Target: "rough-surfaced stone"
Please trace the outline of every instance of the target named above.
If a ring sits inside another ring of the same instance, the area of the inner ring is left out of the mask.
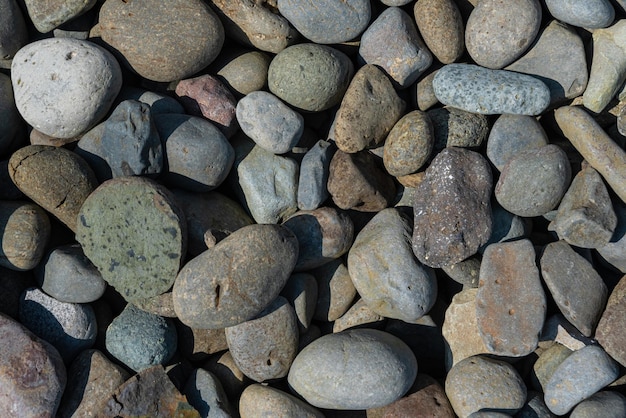
[[[257,384],[252,384],[244,390],[239,401],[239,412],[243,418],[261,418],[271,416],[297,417],[306,418],[322,418],[325,416],[320,411],[298,398],[273,387]]]
[[[431,154],[435,140],[435,135],[431,118],[426,114],[420,111],[415,110],[402,117],[393,127],[386,138],[384,145],[383,162],[388,173],[394,176],[402,176],[411,174],[417,172],[427,161]]]
[[[185,110],[179,101],[172,97],[164,94],[132,86],[124,86],[121,90],[116,100],[120,102],[126,100],[135,100],[150,106],[152,115],[167,113],[184,113]]]
[[[186,240],[186,223],[182,212],[167,189],[148,179],[135,177],[121,177],[104,183],[90,195],[81,208],[78,218],[76,238],[83,248],[84,253],[98,269],[106,282],[114,287],[128,301],[160,295],[169,289],[173,284],[185,254]]]
[[[492,190],[492,175],[487,161],[478,153],[460,148],[446,148],[435,157],[426,171],[426,176],[417,189],[414,204],[414,215],[413,250],[420,262],[432,267],[454,264],[476,253],[479,247],[489,240],[492,226],[491,207],[489,198]]]
[[[336,334],[328,334],[314,341],[303,349],[295,359],[289,372],[288,381],[293,390],[314,406],[322,408],[341,409],[367,409],[386,405],[402,397],[412,385],[417,374],[417,363],[414,355],[406,344],[396,337],[382,331],[367,329],[355,329]]]
[[[188,262],[179,273],[173,288],[174,306],[179,319],[191,328],[222,328],[239,324],[255,317],[275,299],[293,271],[298,255],[298,240],[288,228],[278,225],[247,225],[234,232],[218,244]]]
[[[477,288],[479,284],[479,274],[481,262],[480,257],[472,256],[462,261],[451,265],[442,266],[442,270],[452,279],[458,283],[471,288]]]
[[[501,242],[513,241],[519,238],[527,236],[530,234],[532,223],[528,220],[513,214],[504,209],[496,202],[492,201],[492,206],[493,224],[491,236],[486,244],[478,250],[482,254],[490,244]]]
[[[133,303],[139,309],[152,314],[169,318],[176,318],[176,314],[173,307],[172,291],[168,291],[159,295],[147,298],[134,300]]]
[[[608,354],[622,365],[626,367],[626,276],[623,276],[613,290],[609,298],[605,309],[596,328],[595,337]]]
[[[543,82],[529,75],[503,70],[494,70],[470,64],[449,64],[438,70],[433,80],[433,86],[436,97],[443,104],[471,112],[483,114],[512,114],[537,115],[543,112],[550,103],[550,90]]]
[[[42,133],[58,138],[72,138],[90,129],[105,116],[120,90],[122,83],[122,74],[119,65],[111,53],[88,41],[66,38],[49,38],[30,43],[17,52],[11,65],[12,81],[16,105],[20,113],[29,124]]]
[[[441,63],[448,64],[457,60],[464,53],[464,33],[465,35],[463,20],[459,8],[453,0],[418,0],[415,4],[413,9],[416,23],[419,30],[425,42],[429,49]]]
[[[430,110],[426,113],[432,122],[434,133],[434,149],[437,153],[447,147],[453,147],[476,148],[480,147],[489,134],[489,122],[486,116],[481,114],[473,113],[452,107],[444,107]]]
[[[484,341],[491,353],[501,356],[520,357],[527,355],[535,350],[544,323],[547,307],[547,301],[539,276],[539,270],[535,263],[535,251],[531,242],[526,239],[505,243],[493,244],[487,247],[483,255],[480,269],[478,294],[476,298],[477,324]]]
[[[66,370],[58,351],[49,343],[37,337],[22,325],[4,314],[0,314],[0,350],[3,354],[0,358],[0,415],[5,416],[53,417],[56,413],[66,384]]]
[[[101,7],[99,15],[99,29],[102,40],[120,55],[124,64],[143,77],[155,81],[167,82],[186,78],[208,66],[220,52],[224,41],[224,29],[219,19],[206,3],[199,0],[178,0],[155,4],[147,0],[135,0],[126,2],[107,0]]]
[[[548,382],[558,367],[572,352],[572,350],[565,346],[557,342],[555,342],[543,351],[539,353],[539,356],[533,365],[530,377],[531,382],[536,389],[542,392],[544,391]]]
[[[546,0],[546,5],[551,15],[563,22],[582,28],[593,29],[604,28],[608,26],[613,22],[615,15],[615,11],[609,0],[571,0],[567,2],[556,0]]]
[[[2,242],[0,249],[0,266],[13,270],[20,271],[30,270],[36,267],[41,261],[51,236],[51,227],[49,218],[43,209],[35,204],[23,201],[0,201],[0,238]]]
[[[501,171],[509,160],[513,158],[520,152],[530,149],[534,149],[542,147],[548,144],[548,138],[543,128],[536,118],[525,115],[516,115],[504,114],[497,118],[490,131],[487,142],[486,153],[487,157],[496,168]]]
[[[188,402],[198,411],[201,417],[222,418],[231,418],[230,408],[227,397],[221,384],[217,377],[208,371],[200,368],[194,369],[186,383],[183,392],[187,398]]]

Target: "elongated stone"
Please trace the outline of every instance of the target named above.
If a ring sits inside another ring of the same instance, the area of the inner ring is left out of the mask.
[[[450,0],[420,0],[416,2],[413,10],[417,26],[427,46],[440,62],[444,64],[448,64],[457,60],[464,53],[464,27],[463,20],[458,7],[454,1]]]
[[[609,0],[571,0],[567,2],[556,0],[546,0],[546,5],[550,13],[556,18],[563,22],[576,26],[584,28],[593,29],[603,28],[608,26],[613,22],[615,15],[615,11]]]

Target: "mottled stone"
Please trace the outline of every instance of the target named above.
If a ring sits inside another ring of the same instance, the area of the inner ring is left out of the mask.
[[[236,325],[254,318],[276,298],[292,272],[298,256],[298,241],[290,230],[283,226],[266,224],[245,226],[236,231],[215,246],[188,262],[179,273],[173,288],[174,305],[177,315],[182,322],[193,328],[222,328]]]
[[[490,352],[499,356],[520,357],[528,355],[535,350],[545,318],[547,307],[547,301],[539,276],[539,270],[535,263],[535,251],[531,242],[526,239],[512,242],[493,244],[487,247],[484,253],[480,268],[478,293],[476,298],[477,322],[479,330]]]
[[[566,3],[558,0],[546,0],[546,5],[551,15],[563,22],[571,25],[589,29],[605,28],[613,22],[615,15],[615,11],[610,1],[606,0],[572,0]]]
[[[428,69],[432,63],[433,58],[431,53],[418,33],[414,20],[404,11],[397,7],[389,7],[383,11],[362,35],[359,48],[359,58],[366,63],[380,67],[391,79],[398,88],[407,88],[416,81],[418,77]]]
[[[107,283],[114,287],[128,301],[160,295],[169,289],[173,284],[185,254],[186,238],[186,224],[183,213],[168,190],[148,179],[136,177],[122,177],[104,182],[87,199],[79,211],[76,240],[82,245],[84,253],[98,269]]]
[[[1,241],[0,250],[0,266],[13,270],[20,271],[31,270],[39,264],[43,257],[51,235],[51,227],[49,218],[42,208],[35,204],[24,201],[0,201],[0,237]]]
[[[559,343],[554,343],[539,354],[539,358],[534,362],[530,378],[532,383],[537,390],[544,391],[548,382],[558,367],[573,351],[567,347]]]
[[[608,354],[622,365],[626,365],[626,300],[626,275],[618,283],[613,290],[608,300],[607,304],[596,329],[595,337]]]
[[[244,51],[236,53],[231,58],[225,50],[216,60],[212,66],[217,77],[234,93],[236,97],[241,97],[254,91],[263,90],[267,89],[267,79],[269,66],[272,58],[267,54],[260,51]]]
[[[530,116],[505,114],[498,117],[489,132],[486,150],[486,154],[491,163],[501,172],[507,162],[523,151],[540,148],[548,144],[548,139],[546,133],[537,119]]]
[[[293,390],[314,406],[335,409],[365,409],[383,406],[397,400],[406,393],[413,383],[417,374],[417,365],[414,355],[402,341],[391,335],[381,331],[365,329],[359,329],[326,335],[314,341],[298,354],[289,372],[288,381]]]
[[[188,402],[197,410],[202,418],[230,418],[231,416],[228,400],[220,382],[213,374],[203,369],[194,369],[186,383],[183,392],[187,398]]]
[[[359,299],[339,318],[334,321],[332,329],[333,333],[338,333],[351,328],[381,328],[385,320],[385,318],[371,309],[363,299]]]
[[[239,411],[242,418],[261,418],[271,416],[291,417],[314,418],[322,418],[325,416],[320,411],[305,402],[294,396],[275,388],[258,384],[252,384],[244,390],[239,401]]]
[[[426,114],[420,111],[415,110],[402,117],[394,126],[389,133],[385,141],[384,146],[383,163],[388,173],[394,176],[403,176],[417,172],[427,161],[431,154],[435,140],[435,135],[431,118]]]
[[[330,167],[330,162],[337,148],[335,144],[324,140],[320,140],[307,151],[302,160],[300,166],[297,201],[299,210],[314,210],[321,206],[329,196],[327,185]]]
[[[542,276],[554,300],[566,319],[586,336],[592,336],[606,303],[608,294],[607,288],[601,277],[587,260],[576,252],[564,241],[549,243],[545,248],[540,260]]]
[[[280,293],[290,304],[294,310],[300,334],[306,333],[310,326],[316,309],[318,289],[318,283],[313,275],[306,273],[294,273],[289,279]]]
[[[413,251],[421,262],[434,268],[456,263],[476,253],[479,247],[486,242],[491,234],[492,223],[489,197],[491,193],[492,185],[491,171],[486,160],[480,154],[461,148],[446,148],[435,157],[426,171],[426,177],[417,188],[414,205],[414,214]]]
[[[592,418],[596,417],[615,418],[626,416],[626,397],[618,392],[602,391],[594,394],[577,405],[572,411],[569,418]]]
[[[465,49],[464,40],[465,31],[462,17],[459,9],[455,2],[451,0],[418,0],[413,9],[417,26],[425,42],[429,49],[441,63],[448,64],[457,60],[463,53]]]
[[[530,234],[532,225],[530,220],[515,215],[502,208],[498,203],[492,201],[492,212],[493,220],[492,233],[489,239],[485,245],[478,250],[482,254],[489,245],[495,243],[513,241],[520,238],[528,236]]]
[[[474,61],[481,66],[494,69],[499,69],[509,64],[522,55],[534,40],[539,30],[542,16],[541,6],[538,0],[486,0],[479,3],[472,11],[467,22],[465,37],[466,48]]]
[[[347,268],[341,259],[337,259],[311,271],[318,283],[318,296],[314,318],[318,320],[332,322],[341,317],[350,307],[357,293],[350,276]]]
[[[25,4],[27,9],[28,14],[36,29],[43,34],[51,31],[64,23],[81,15],[96,5],[96,0],[51,1],[43,2],[32,0],[25,0]]]
[[[428,117],[431,119],[434,132],[434,148],[437,153],[447,147],[455,147],[476,148],[480,147],[487,137],[489,133],[489,123],[487,117],[483,115],[469,112],[451,107],[445,107],[443,108],[433,109],[427,112]]]

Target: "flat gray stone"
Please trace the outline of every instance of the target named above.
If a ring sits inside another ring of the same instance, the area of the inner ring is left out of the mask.
[[[295,312],[300,334],[305,334],[309,328],[315,312],[317,303],[318,285],[316,279],[313,275],[306,273],[293,273],[281,291],[281,296],[287,300],[293,308]]]
[[[348,271],[342,259],[337,259],[311,271],[318,283],[318,296],[314,318],[321,321],[333,322],[343,315],[350,307],[357,293]]]
[[[504,209],[496,202],[492,202],[492,215],[493,219],[491,236],[485,245],[479,249],[479,253],[483,253],[489,245],[495,243],[513,241],[519,238],[530,235],[532,225],[529,220],[513,214]]]
[[[186,383],[183,392],[189,402],[199,413],[201,418],[229,418],[232,416],[230,411],[231,409],[228,400],[220,382],[217,377],[208,371],[201,368],[193,370]]]
[[[442,270],[451,278],[458,283],[459,283],[470,288],[477,288],[479,283],[479,274],[481,262],[480,257],[472,256],[464,260],[454,264],[442,266]]]
[[[152,115],[168,113],[181,114],[185,112],[183,107],[175,98],[157,92],[151,91],[136,87],[130,86],[124,86],[121,90],[116,100],[120,101],[129,100],[135,100],[150,106]]]
[[[551,15],[561,21],[571,25],[589,29],[595,29],[608,27],[613,21],[615,17],[615,11],[609,0],[571,0],[566,3],[558,0],[546,0],[546,5]]]
[[[481,114],[473,113],[452,107],[446,107],[442,108],[432,109],[426,113],[432,121],[434,133],[434,150],[437,153],[447,147],[479,148],[486,139],[489,133],[489,122],[486,116]]]
[[[314,210],[321,206],[324,201],[329,197],[327,186],[330,168],[330,162],[337,148],[333,142],[323,140],[319,140],[304,156],[300,164],[297,200],[299,210]]]
[[[540,148],[548,144],[548,140],[547,135],[539,122],[532,116],[504,114],[497,118],[490,131],[487,141],[486,154],[491,163],[499,170],[501,171],[509,160],[513,158],[519,153],[526,150]]]
[[[262,90],[267,87],[267,79],[268,71],[271,60],[270,55],[260,51],[255,50],[251,51],[244,50],[242,51],[233,51],[232,55],[227,51],[223,51],[213,64],[211,65],[216,75],[234,94],[238,98],[254,91]]]
[[[610,242],[596,249],[603,259],[623,273],[626,273],[626,204],[620,200],[615,200],[614,207],[617,218],[617,225]]]
[[[51,226],[49,218],[45,211],[36,204],[25,201],[0,201],[0,225],[2,244],[0,250],[0,266],[16,271],[26,271],[34,269],[41,262],[51,238]]]

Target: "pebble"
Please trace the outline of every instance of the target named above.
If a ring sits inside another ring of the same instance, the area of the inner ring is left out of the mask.
[[[397,7],[388,7],[370,25],[362,35],[359,48],[359,59],[370,65],[375,65],[382,69],[391,79],[396,87],[403,89],[408,87],[416,81],[432,64],[433,58],[431,53],[417,31],[414,20],[405,11]]]
[[[482,114],[506,114],[539,115],[550,105],[550,90],[543,82],[529,75],[503,70],[494,70],[470,64],[449,64],[439,70],[433,80],[433,89],[438,100],[445,105],[455,107],[470,112]]]
[[[69,363],[78,353],[93,346],[96,338],[97,328],[95,313],[90,305],[61,302],[47,295],[37,288],[29,288],[24,291],[20,299],[19,312],[20,322],[36,335],[52,344],[58,351],[65,362]]]
[[[445,390],[449,400],[456,414],[463,418],[469,417],[472,413],[484,410],[496,412],[516,412],[524,406],[526,400],[527,390],[523,380],[513,366],[503,361],[477,355],[465,359],[456,364],[448,373],[445,382]]]
[[[552,242],[546,246],[540,259],[541,270],[542,276],[554,300],[566,319],[570,322],[584,335],[588,337],[592,336],[607,301],[608,291],[603,279],[586,259],[577,253],[564,241]]]
[[[618,418],[626,416],[626,397],[618,392],[602,391],[594,394],[577,405],[572,411],[569,418],[590,418],[602,416],[608,418]]]
[[[161,82],[168,82],[186,78],[208,66],[221,51],[225,37],[222,23],[208,5],[199,0],[175,0],[155,7],[147,0],[137,0],[125,3],[112,0],[107,0],[100,8],[98,27],[102,41],[119,55],[123,64],[146,79]]]
[[[313,275],[306,273],[293,273],[281,291],[281,296],[285,298],[294,309],[300,334],[304,334],[308,331],[316,309],[318,289],[318,283]]]
[[[224,351],[228,349],[225,333],[224,329],[203,329],[191,328],[177,321],[177,331],[179,338],[178,351],[188,359],[193,362],[203,361],[208,359],[210,355]]]
[[[283,154],[291,150],[298,142],[303,134],[304,126],[304,119],[300,114],[292,110],[273,94],[262,91],[256,91],[248,94],[237,103],[236,111],[237,119],[243,132],[262,148],[275,154]]]
[[[279,225],[267,224],[263,225],[251,225],[240,228],[216,245],[188,262],[181,270],[176,279],[173,290],[174,305],[178,318],[185,324],[193,328],[201,328],[214,329],[237,325],[253,318],[269,305],[278,295],[290,276],[296,263],[298,251],[297,237],[287,228]]]
[[[583,248],[597,248],[608,244],[612,237],[617,225],[617,218],[606,187],[597,171],[590,167],[581,170],[574,178],[568,190],[560,203],[556,217],[548,229],[556,231],[560,239],[564,240],[571,245]]]
[[[348,56],[338,50],[328,46],[309,43],[304,43],[289,47],[277,54],[270,64],[268,71],[268,87],[272,93],[290,105],[301,110],[312,112],[319,112],[330,108],[341,102],[354,73],[354,66]]]
[[[299,333],[295,311],[284,297],[279,296],[262,311],[252,319],[233,326],[229,326],[225,330],[229,350],[236,364],[245,375],[257,382],[281,378],[286,376],[297,354]]]
[[[411,240],[412,228],[411,218],[394,208],[389,208],[378,212],[366,226],[357,235],[348,255],[348,267],[351,278],[358,292],[370,308],[381,316],[400,319],[407,322],[415,321],[425,315],[434,305],[437,295],[437,284],[434,271],[418,261],[413,253]]]
[[[36,336],[18,322],[0,313],[0,349],[3,354],[0,358],[0,374],[4,383],[0,386],[0,414],[4,416],[34,416],[51,417],[56,415],[66,383],[66,369],[58,352],[52,345]]]
[[[445,107],[427,111],[427,116],[431,119],[434,130],[434,150],[437,153],[447,147],[453,147],[476,148],[480,147],[487,138],[490,131],[487,117],[483,115],[469,112],[451,107]]]
[[[626,203],[619,201],[615,201],[614,207],[618,220],[616,229],[609,243],[596,249],[600,256],[612,266],[623,273],[626,273]]]
[[[501,172],[507,162],[521,152],[532,149],[538,149],[548,144],[548,138],[543,128],[536,118],[524,115],[515,115],[505,114],[498,117],[488,134],[486,150],[486,154],[491,163]]]
[[[268,71],[271,59],[269,54],[258,51],[237,51],[231,58],[226,50],[213,62],[212,67],[217,77],[235,96],[239,98],[252,92],[267,89],[267,81]]]
[[[44,292],[62,302],[73,303],[88,303],[98,300],[104,293],[106,289],[106,283],[97,269],[85,255],[79,244],[69,244],[57,247],[50,251],[35,270],[36,279]]]
[[[595,393],[619,377],[619,367],[600,346],[590,345],[573,352],[558,366],[545,386],[544,399],[550,411],[557,415],[563,415],[567,413],[577,404]]]
[[[77,228],[77,217],[80,209],[86,199],[94,190],[98,184],[94,173],[83,159],[67,149],[48,146],[30,145],[20,149],[13,154],[9,161],[9,174],[13,182],[23,193],[48,212],[52,214],[74,232]]]
[[[451,0],[420,0],[415,3],[413,10],[417,26],[428,48],[440,63],[449,64],[459,59],[464,52],[465,47],[464,42],[464,23],[459,9],[455,2]]]
[[[424,76],[416,83],[413,97],[413,101],[417,108],[422,111],[425,111],[438,104],[439,102],[434,92],[432,82],[437,73],[437,69],[433,70],[431,66],[431,71],[426,75]]]
[[[541,216],[556,208],[566,191],[571,179],[571,170],[570,163],[566,154],[558,145],[550,144],[539,148],[529,149],[518,153],[504,165],[495,189],[495,196],[499,204],[506,210],[516,215],[524,217],[532,217]]]
[[[317,409],[298,398],[294,396],[275,388],[258,384],[252,384],[245,389],[241,396],[239,403],[239,411],[242,418],[261,418],[271,416],[313,418],[324,418],[324,415]]]
[[[19,50],[14,57],[11,67],[11,74],[16,106],[24,119],[37,130],[52,137],[63,138],[72,138],[90,129],[106,115],[121,87],[122,75],[119,65],[112,54],[91,42],[67,38],[49,38],[30,43]]]
[[[354,153],[369,148],[373,148],[381,145],[395,124],[403,116],[406,104],[398,95],[388,77],[375,65],[367,64],[358,71],[350,83],[336,115],[334,126],[331,131],[338,148],[342,151],[348,153]]]
[[[0,154],[5,155],[13,151],[22,139],[19,136],[22,130],[22,119],[15,104],[14,94],[11,79],[4,74],[0,74]]]
[[[151,114],[153,115],[169,113],[184,113],[185,110],[181,104],[175,98],[156,92],[135,87],[127,86],[122,88],[116,100],[121,102],[127,100],[135,100],[150,106]]]
[[[185,254],[186,234],[184,215],[176,203],[172,194],[164,187],[148,179],[136,177],[121,177],[103,183],[87,198],[78,215],[76,238],[81,245],[85,254],[98,269],[105,281],[112,286],[128,301],[160,295],[169,289],[173,284]],[[151,246],[146,246],[146,242],[150,242]]]
[[[546,0],[546,5],[550,14],[559,20],[570,25],[588,29],[596,29],[608,27],[613,22],[615,15],[615,11],[609,0],[598,0],[584,1],[578,0],[570,1],[566,4],[557,0]]]
[[[143,370],[155,365],[164,364],[172,358],[177,349],[177,334],[175,326],[172,320],[140,310],[132,304],[128,304],[124,309],[113,321],[106,330],[106,349],[116,359],[136,372]]]
[[[564,135],[572,144],[589,165],[598,171],[606,182],[622,201],[626,201],[626,152],[614,142],[585,110],[579,107],[565,106],[555,110],[555,119],[558,125],[562,130]]]
[[[502,208],[497,202],[492,202],[492,233],[488,241],[483,247],[479,248],[479,252],[483,253],[489,245],[495,243],[513,241],[520,238],[529,236],[532,229],[530,220],[515,215]]]
[[[623,276],[613,290],[609,298],[605,309],[600,319],[596,330],[595,337],[600,344],[610,356],[622,365],[626,365],[626,335],[624,326],[626,307],[626,280]]]
[[[346,313],[356,296],[357,292],[352,281],[347,268],[342,259],[336,259],[316,269],[311,270],[311,272],[317,280],[318,287],[316,308],[314,315],[315,320],[333,322]]]
[[[303,271],[318,267],[347,253],[353,243],[354,229],[353,222],[346,213],[330,207],[321,207],[312,211],[298,211],[287,219],[282,225],[291,230],[298,240],[299,245],[298,254],[298,259],[294,271]]]
[[[68,370],[68,377],[63,399],[58,412],[58,418],[66,418],[82,416],[89,416],[101,406],[115,391],[121,385],[131,376],[126,370],[112,362],[101,351],[90,349],[81,352],[74,360]]]
[[[177,114],[163,114],[155,116],[155,124],[163,143],[167,166],[161,179],[167,184],[194,192],[205,192],[215,189],[225,180],[233,164],[235,157],[234,149],[219,129],[212,123],[202,118],[193,116]]]
[[[413,354],[406,344],[392,335],[382,331],[367,329],[355,329],[336,334],[329,334],[321,337],[304,348],[295,359],[288,376],[288,383],[294,391],[312,405],[319,408],[344,409],[367,409],[386,405],[402,397],[412,385],[417,375],[417,363]]]
[[[491,170],[486,160],[478,153],[461,148],[446,148],[435,157],[426,171],[426,176],[416,190],[414,206],[414,215],[413,250],[419,261],[434,268],[457,263],[476,253],[479,247],[489,239],[492,227],[491,210],[489,199],[492,188]]]
[[[339,333],[347,329],[354,328],[373,328],[377,329],[383,326],[386,318],[372,310],[363,299],[359,299],[339,318],[334,321],[332,331],[334,333]]]
[[[530,75],[537,77],[547,85],[550,91],[552,105],[572,99],[581,95],[587,86],[588,79],[587,60],[585,52],[585,45],[575,29],[554,19],[539,34],[536,40],[525,54],[505,68],[507,70]]]
[[[3,0],[0,4],[0,10],[2,10],[2,15],[0,18],[0,45],[0,68],[10,68],[12,59],[15,53],[28,42],[28,32],[24,17],[20,8],[15,0]]]
[[[531,241],[525,239],[511,242],[493,244],[487,247],[483,255],[479,276],[479,286],[476,298],[477,323],[481,335],[490,352],[499,356],[512,357],[520,357],[528,355],[536,349],[547,311],[547,301],[540,278],[539,271],[535,263],[535,251]]]
[[[477,256],[472,256],[464,260],[454,264],[442,266],[442,270],[452,279],[458,283],[473,288],[478,288],[479,276],[481,261]]]
[[[0,250],[0,266],[17,271],[24,271],[31,270],[39,264],[43,257],[51,236],[51,228],[50,221],[45,211],[38,205],[24,201],[0,201],[0,236],[2,243]]]
[[[206,74],[194,78],[182,80],[176,85],[175,92],[177,98],[184,108],[187,114],[205,118],[218,127],[225,137],[230,138],[238,130],[238,122],[236,116],[236,109],[237,103],[235,98],[228,88],[216,77]]]
[[[230,418],[231,416],[228,400],[220,382],[216,376],[205,370],[200,368],[193,370],[182,392],[186,395],[187,400],[198,412],[202,418]]]
[[[299,210],[314,210],[321,206],[329,196],[327,185],[330,168],[330,162],[337,148],[333,142],[323,140],[319,140],[305,154],[300,164],[298,187],[297,202]]]
[[[431,154],[435,140],[435,135],[432,121],[429,114],[416,110],[405,115],[393,126],[386,139],[384,145],[383,163],[388,173],[397,177],[411,174],[416,172],[424,166]]]
[[[479,2],[472,11],[466,24],[465,43],[468,52],[472,58],[478,65],[493,69],[500,69],[511,63],[525,52],[535,39],[539,31],[542,17],[541,4],[536,0],[488,0]]]
[[[336,0],[310,1],[304,2],[296,0],[278,0],[278,11],[306,38],[313,42],[320,44],[339,44],[357,38],[365,29],[369,23],[372,14],[370,0],[356,0],[340,1]]]

